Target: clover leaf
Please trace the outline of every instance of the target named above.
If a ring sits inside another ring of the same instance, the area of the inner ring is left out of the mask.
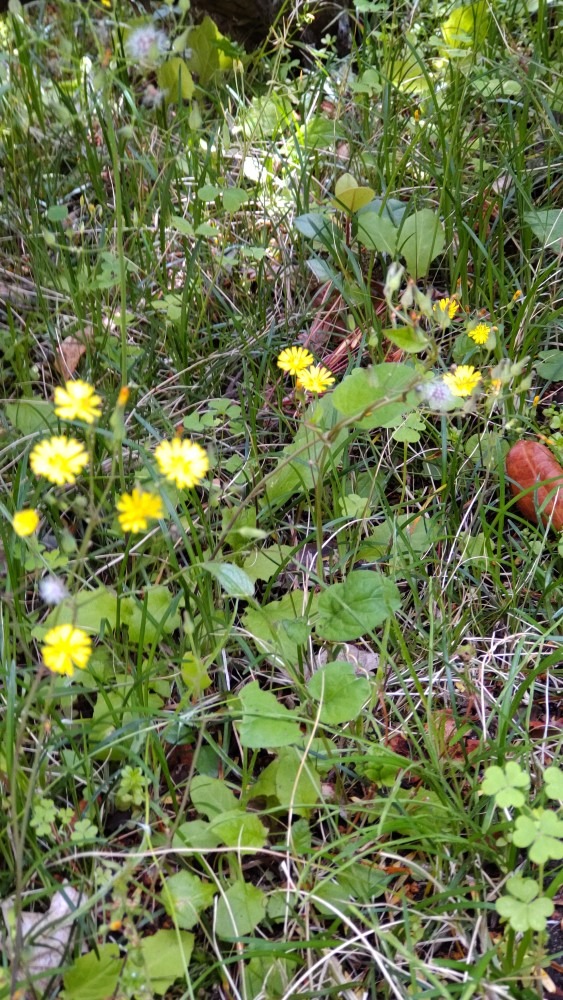
[[[513,807],[518,808],[524,805],[526,798],[522,789],[528,789],[530,784],[530,777],[515,761],[508,761],[504,768],[494,765],[486,769],[481,789],[484,794],[494,796],[497,807],[502,808]]]
[[[519,816],[516,821],[513,837],[513,843],[519,847],[528,848],[528,855],[530,860],[539,864],[543,864],[550,860],[558,860],[563,858],[563,822],[552,810],[535,809],[532,816]]]
[[[498,914],[508,921],[513,930],[517,932],[524,932],[528,930],[541,931],[545,930],[547,920],[552,914],[555,906],[549,898],[539,897],[539,886],[536,880],[514,876],[507,880],[506,887],[508,894],[499,898],[494,905]]]
[[[556,800],[563,801],[563,771],[559,768],[555,766],[550,766],[544,771],[545,792],[548,798]]]

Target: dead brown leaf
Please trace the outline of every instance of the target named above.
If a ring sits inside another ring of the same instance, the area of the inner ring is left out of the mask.
[[[91,331],[84,333],[82,341],[73,336],[69,336],[62,341],[56,353],[55,367],[65,379],[71,377],[77,370],[80,360],[86,352],[86,346],[85,341],[91,337]]]

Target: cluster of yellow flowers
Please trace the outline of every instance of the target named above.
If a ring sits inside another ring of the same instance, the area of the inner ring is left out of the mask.
[[[88,451],[78,439],[64,435],[55,435],[36,443],[30,454],[30,466],[34,474],[57,486],[73,485],[90,461]],[[192,440],[175,437],[170,441],[163,441],[156,448],[154,454],[158,469],[162,476],[180,488],[193,488],[204,479],[209,469],[209,459],[205,450]],[[92,640],[85,631],[67,623],[50,629],[46,634],[42,651],[44,665],[54,672],[72,677],[75,667],[83,669],[87,666],[92,650]],[[65,387],[56,387],[54,395],[54,413],[62,420],[79,420],[90,426],[101,416],[101,399],[90,384],[81,380],[66,381]],[[158,520],[164,516],[163,500],[158,494],[136,487],[129,493],[123,493],[116,502],[117,521],[124,532],[137,533],[148,530],[150,520]],[[23,509],[15,512],[12,518],[13,531],[21,538],[29,537],[37,530],[40,520],[38,512],[32,509]],[[122,389],[118,405],[124,405],[128,392]]]
[[[315,365],[313,356],[307,349],[300,346],[294,346],[282,350],[277,359],[277,364],[280,369],[296,378],[296,387],[317,394],[325,392],[328,387],[334,383],[335,379],[329,369],[320,365]]]

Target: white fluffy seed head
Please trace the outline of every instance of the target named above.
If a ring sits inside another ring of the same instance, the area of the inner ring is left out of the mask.
[[[58,605],[69,596],[64,580],[54,575],[50,575],[43,578],[39,584],[39,592],[42,599],[47,605]]]

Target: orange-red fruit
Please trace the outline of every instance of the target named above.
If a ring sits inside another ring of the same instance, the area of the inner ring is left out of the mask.
[[[510,481],[510,486],[513,496],[517,497],[516,506],[522,514],[533,522],[538,523],[538,513],[545,525],[549,523],[557,531],[563,529],[563,468],[556,460],[548,448],[539,443],[531,441],[520,441],[509,450],[506,459],[506,474]],[[529,489],[537,483],[542,483],[535,489]],[[526,495],[520,495],[527,490]]]

